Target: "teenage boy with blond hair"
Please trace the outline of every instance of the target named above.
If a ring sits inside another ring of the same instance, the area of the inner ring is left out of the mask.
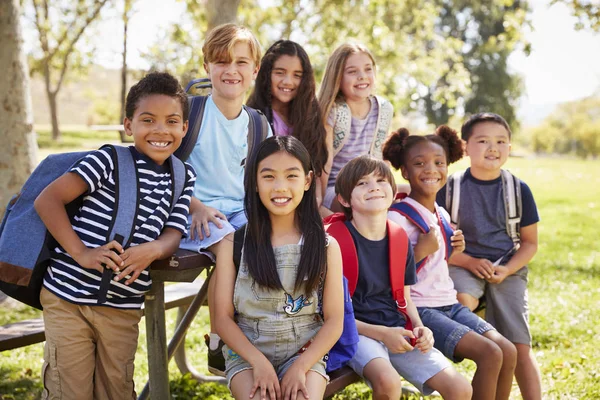
[[[190,207],[190,236],[181,242],[181,248],[202,252],[213,258],[222,240],[247,222],[244,210],[244,169],[249,152],[248,143],[248,134],[249,114],[243,107],[246,94],[256,77],[259,69],[261,56],[260,46],[256,38],[248,28],[234,24],[225,24],[216,27],[208,33],[202,49],[204,60],[204,66],[212,85],[212,91],[206,102],[200,130],[197,141],[187,162],[191,164],[197,172],[197,179]],[[214,373],[224,370],[223,359],[219,357],[220,347],[218,334],[211,332],[209,339],[209,369]],[[214,281],[210,280],[208,293],[209,311],[212,331],[214,312]]]

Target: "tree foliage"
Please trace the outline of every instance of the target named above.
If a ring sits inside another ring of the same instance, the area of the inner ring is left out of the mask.
[[[37,46],[32,58],[30,69],[32,74],[39,73],[43,76],[50,108],[52,123],[52,135],[55,140],[60,139],[60,132],[57,115],[57,103],[56,98],[69,71],[85,68],[93,50],[89,48],[85,49],[80,45],[87,28],[99,16],[100,11],[110,0],[26,0],[26,14],[31,20],[37,34]]]
[[[531,136],[533,151],[540,152],[576,155],[583,158],[591,157],[595,158],[600,155],[600,96],[596,95],[588,98],[561,104],[537,127],[532,130]]]
[[[600,32],[600,3],[596,0],[552,0],[551,5],[562,3],[571,9],[572,15],[579,20],[574,27],[578,30],[588,29],[596,32]]]

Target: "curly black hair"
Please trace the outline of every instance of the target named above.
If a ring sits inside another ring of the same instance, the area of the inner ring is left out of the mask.
[[[189,108],[187,96],[177,79],[167,72],[151,72],[130,88],[127,97],[125,107],[125,115],[127,119],[132,119],[140,100],[148,95],[159,94],[169,96],[178,100],[181,104],[183,121],[187,121],[189,114]]]

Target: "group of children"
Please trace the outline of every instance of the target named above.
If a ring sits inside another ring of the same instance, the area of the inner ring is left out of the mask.
[[[357,350],[347,363],[372,386],[374,399],[399,399],[402,376],[426,394],[436,390],[446,399],[508,399],[514,374],[525,399],[541,399],[540,377],[531,350],[527,304],[527,266],[537,249],[537,211],[529,188],[519,180],[523,210],[517,242],[508,235],[505,222],[505,186],[500,174],[510,149],[510,128],[500,116],[488,113],[473,116],[461,128],[471,166],[458,183],[463,194],[458,211],[459,227],[452,225],[445,209],[448,165],[463,157],[463,144],[457,133],[444,125],[428,136],[410,135],[404,128],[388,135],[393,112],[390,102],[374,94],[376,65],[372,55],[364,46],[343,44],[330,56],[318,97],[313,72],[307,53],[296,43],[282,39],[271,46],[261,60],[259,43],[249,29],[228,23],[210,31],[203,46],[204,66],[213,88],[207,100],[198,139],[187,162],[187,180],[181,196],[173,200],[172,175],[166,162],[186,135],[189,109],[185,94],[175,79],[166,73],[151,73],[133,86],[127,98],[125,129],[134,138],[133,154],[141,187],[134,239],[128,246],[101,242],[114,200],[114,167],[104,149],[88,155],[40,194],[35,208],[58,243],[41,294],[47,338],[43,367],[44,398],[85,399],[130,399],[135,397],[132,378],[141,303],[151,283],[147,268],[153,260],[169,256],[178,246],[210,254],[216,261],[216,271],[209,287],[211,333],[207,338],[210,360],[221,354],[225,359],[224,368],[233,397],[271,399],[322,398],[328,381],[326,369],[327,354],[344,330],[344,276],[347,272],[341,260],[348,244],[327,233],[321,218],[334,215],[350,233],[358,265],[351,299],[359,337]],[[251,151],[247,142],[249,115],[242,106],[253,81],[257,81],[247,103],[263,112],[270,124],[270,136]],[[97,298],[104,266],[114,270],[108,301],[99,306]],[[458,362],[466,357],[478,365],[471,384],[447,360]],[[410,195],[400,200],[389,163],[410,183]],[[66,214],[65,205],[85,193],[84,203],[72,222]],[[482,296],[487,300],[486,322],[472,312]],[[392,279],[398,264],[403,272]]]

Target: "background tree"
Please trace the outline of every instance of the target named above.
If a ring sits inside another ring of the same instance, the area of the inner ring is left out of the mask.
[[[99,15],[102,8],[107,4],[109,0],[29,0],[32,11],[33,25],[38,36],[39,50],[34,56],[31,68],[32,73],[40,72],[43,76],[51,115],[52,131],[52,136],[54,140],[60,139],[60,132],[57,114],[57,96],[69,70],[84,66],[86,55],[78,46],[86,30]]]
[[[18,192],[36,164],[36,158],[37,146],[33,129],[33,119],[29,89],[29,79],[27,62],[23,49],[23,39],[20,21],[20,11],[19,0],[2,0],[0,4],[0,72],[0,122],[0,140],[2,144],[2,154],[0,164],[0,216],[4,213],[6,205],[12,195]]]
[[[133,13],[133,6],[136,0],[123,0],[123,7],[122,19],[123,25],[123,47],[122,56],[121,81],[120,102],[121,106],[119,123],[123,122],[125,115],[125,108],[127,88],[127,75],[128,71],[127,64],[127,37],[129,21]],[[125,131],[119,131],[121,142],[126,142],[127,138]]]
[[[522,35],[522,27],[528,24],[527,15],[529,8],[527,1],[510,0],[476,1],[454,0],[438,0],[441,7],[440,17],[437,21],[437,30],[442,34],[448,35],[461,43],[461,57],[449,56],[448,62],[461,62],[468,75],[468,91],[456,86],[457,82],[450,72],[439,77],[423,98],[423,105],[429,122],[438,125],[447,123],[454,114],[461,111],[468,115],[484,111],[492,111],[504,116],[514,130],[518,125],[516,111],[517,103],[523,92],[522,78],[508,69],[508,59],[511,53],[520,46],[528,54],[529,48]],[[448,96],[449,92],[459,92],[454,96]],[[459,93],[466,93],[463,97]]]
[[[571,9],[572,15],[576,17],[578,21],[575,26],[576,30],[589,29],[596,32],[600,32],[600,3],[596,0],[552,0],[551,5],[562,3],[566,5]]]

